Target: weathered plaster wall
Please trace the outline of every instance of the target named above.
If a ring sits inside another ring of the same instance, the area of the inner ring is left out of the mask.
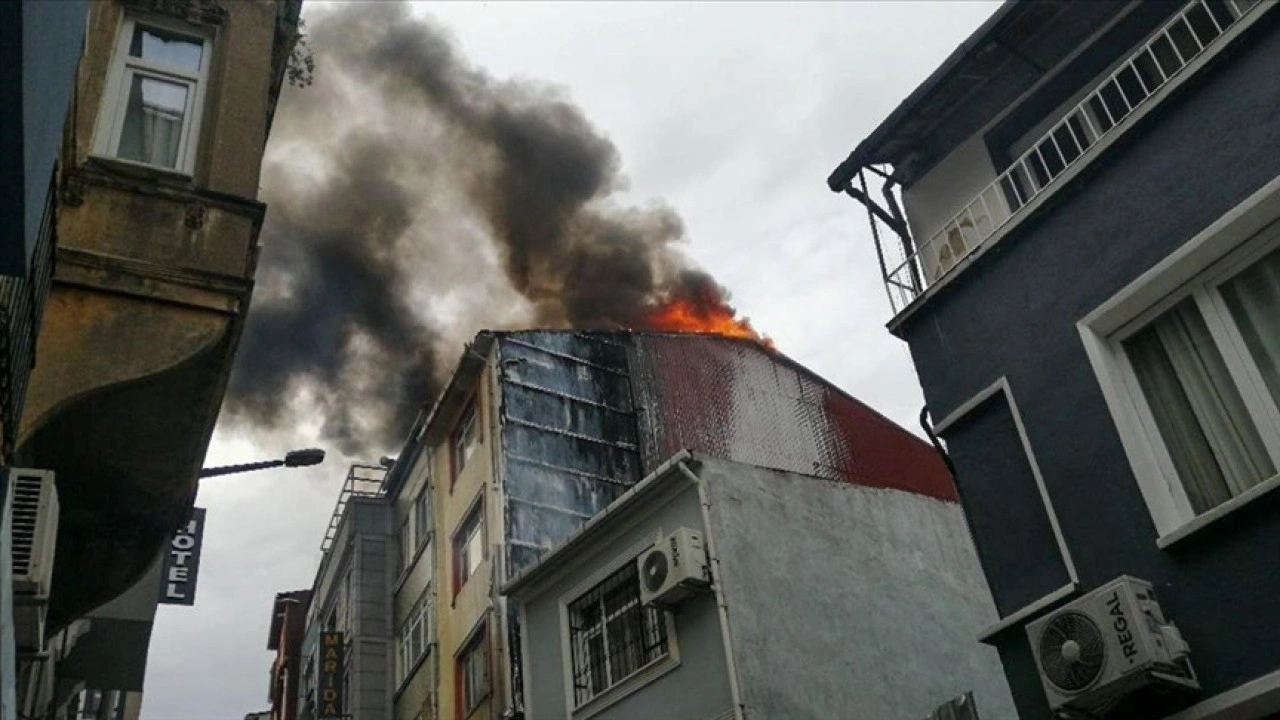
[[[529,720],[559,720],[570,717],[567,679],[564,670],[565,651],[561,607],[590,587],[582,587],[593,575],[633,558],[638,547],[650,544],[659,532],[668,533],[682,527],[703,530],[702,515],[695,486],[678,477],[679,491],[654,506],[645,508],[635,522],[617,523],[588,550],[575,557],[571,567],[524,604],[527,660],[526,699]],[[652,720],[659,718],[706,720],[723,717],[733,709],[720,623],[713,596],[708,593],[686,599],[674,612],[675,634],[680,660],[680,666],[593,716],[602,720]]]
[[[996,617],[958,505],[903,492],[863,487],[696,456],[710,507],[710,535],[719,559],[734,655],[748,718],[878,720],[923,717],[939,704],[973,690],[984,720],[1015,718],[1010,695],[995,651],[977,642],[976,634]]]

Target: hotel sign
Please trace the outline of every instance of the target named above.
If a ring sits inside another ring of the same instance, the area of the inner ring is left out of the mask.
[[[159,602],[163,604],[194,605],[196,586],[203,532],[205,523],[205,508],[194,508],[190,520],[173,535],[164,561]]]
[[[335,719],[344,717],[343,698],[344,636],[342,632],[320,632],[320,657],[318,718],[325,720]]]

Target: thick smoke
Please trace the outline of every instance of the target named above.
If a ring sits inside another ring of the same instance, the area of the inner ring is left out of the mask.
[[[441,28],[410,15],[403,5],[368,3],[325,13],[311,20],[310,42],[319,65],[314,86],[287,94],[280,104],[263,181],[269,208],[256,291],[226,405],[233,419],[277,429],[305,410],[319,415],[322,434],[350,456],[392,449],[400,442],[414,414],[434,397],[464,342],[478,329],[507,327],[644,328],[655,307],[680,299],[705,307],[727,308],[724,291],[708,274],[691,266],[676,248],[683,238],[682,220],[667,206],[621,207],[614,195],[624,187],[617,150],[559,90],[526,82],[498,81],[468,63]]]

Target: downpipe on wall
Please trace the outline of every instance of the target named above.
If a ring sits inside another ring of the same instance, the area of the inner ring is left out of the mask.
[[[731,697],[735,720],[746,720],[740,689],[738,675],[732,643],[727,606],[723,585],[720,581],[719,562],[712,531],[709,511],[710,505],[700,478],[688,468],[683,460],[676,463],[676,467],[696,487],[704,526],[705,549],[707,554],[708,565],[712,568],[711,588],[714,594],[722,631],[722,638],[729,678]]]

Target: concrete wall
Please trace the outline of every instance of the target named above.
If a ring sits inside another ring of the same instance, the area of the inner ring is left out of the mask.
[[[1280,104],[1280,88],[1275,70],[1280,48],[1277,14],[1273,10],[1246,37],[1234,43],[1223,57],[1109,150],[1071,187],[1060,190],[1054,204],[1025,220],[991,252],[962,273],[903,326],[932,414],[942,418],[1002,376],[1007,377],[1085,592],[1123,573],[1154,582],[1166,615],[1177,624],[1193,650],[1192,659],[1206,697],[1280,668],[1280,623],[1274,622],[1276,594],[1280,589],[1274,558],[1280,557],[1280,495],[1264,496],[1223,523],[1163,550],[1075,326],[1076,322],[1280,173],[1280,127],[1273,112]],[[1023,629],[1017,625],[996,639],[1023,720],[1048,718],[1048,711]],[[988,467],[978,449],[987,439],[977,434],[951,439],[961,493],[984,482]],[[974,522],[1019,523],[1024,519],[1002,503],[968,504]],[[989,575],[997,596],[1016,576]],[[1036,544],[1024,551],[1043,552]]]
[[[345,633],[348,690],[346,712],[356,720],[382,720],[390,716],[391,673],[390,606],[388,601],[389,575],[393,562],[387,555],[395,550],[389,525],[389,504],[383,499],[354,496],[350,500],[334,542],[323,561],[313,597],[302,662],[307,667],[306,655],[315,656],[315,633],[328,628],[329,618],[334,617],[333,629]],[[314,676],[305,682],[315,683]],[[305,698],[300,707],[306,708]]]
[[[83,680],[87,689],[142,692],[147,661],[148,649],[163,583],[163,564],[169,548],[165,548],[157,557],[150,568],[134,586],[116,598],[88,613],[89,631],[76,642],[70,654],[58,664],[59,678]]]
[[[704,529],[696,487],[677,477],[678,489],[648,508],[633,522],[611,523],[608,532],[572,560],[572,567],[522,605],[525,655],[525,701],[528,720],[560,720],[570,717],[565,662],[564,629],[560,609],[585,591],[584,582],[635,556],[640,548],[649,545],[660,530],[665,534],[681,527]],[[686,600],[674,614],[675,633],[680,665],[593,716],[602,720],[652,720],[656,718],[679,718],[683,720],[707,720],[730,716],[733,708],[720,624],[713,596],[705,593]]]
[[[842,718],[876,720],[923,717],[939,704],[972,690],[984,719],[1014,718],[1012,702],[995,652],[977,643],[976,634],[996,618],[958,505],[908,493],[856,486],[696,456],[710,507],[710,535],[720,566],[734,654],[747,718]]]
[[[925,243],[994,180],[997,174],[983,137],[979,134],[962,143],[911,186],[902,191],[903,208],[912,235],[918,247]],[[896,242],[892,237],[886,242]]]

